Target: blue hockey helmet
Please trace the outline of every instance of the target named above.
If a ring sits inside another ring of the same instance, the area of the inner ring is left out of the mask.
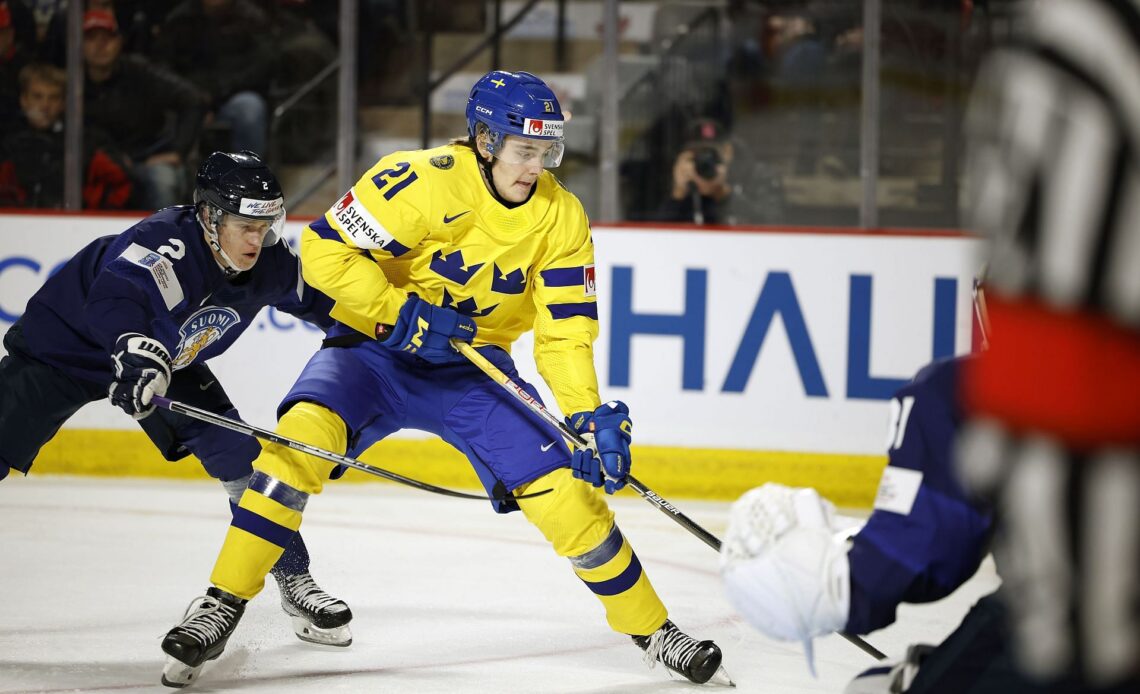
[[[469,136],[475,140],[480,122],[486,126],[490,137],[486,147],[493,156],[498,156],[506,137],[510,135],[525,138],[552,141],[552,147],[544,154],[543,165],[549,168],[559,166],[564,151],[563,134],[565,119],[556,96],[543,80],[528,72],[509,72],[496,70],[488,73],[478,80],[472,88],[466,105],[466,115]]]

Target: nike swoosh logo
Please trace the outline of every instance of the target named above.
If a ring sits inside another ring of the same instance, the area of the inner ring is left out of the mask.
[[[445,214],[443,221],[444,224],[448,224],[463,216],[472,210],[468,210],[458,214],[454,216],[449,217]]]
[[[544,446],[540,446],[540,450],[543,452],[547,451],[556,444],[556,441],[548,444]]]
[[[204,391],[206,390],[215,383],[217,382],[215,381],[211,381],[203,385],[199,386],[200,390]]]

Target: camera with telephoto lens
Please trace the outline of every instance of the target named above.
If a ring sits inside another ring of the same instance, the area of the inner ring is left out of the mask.
[[[719,149],[715,147],[703,146],[694,149],[693,154],[694,169],[697,176],[709,182],[718,176],[718,167],[722,163],[722,159]]]

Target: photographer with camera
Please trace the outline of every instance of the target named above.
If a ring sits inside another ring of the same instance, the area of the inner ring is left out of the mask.
[[[720,122],[702,117],[689,126],[687,143],[674,161],[672,185],[669,197],[663,202],[655,216],[660,221],[690,222],[696,224],[758,224],[776,221],[782,208],[782,192],[779,179],[770,168],[747,157],[743,145],[728,138]]]

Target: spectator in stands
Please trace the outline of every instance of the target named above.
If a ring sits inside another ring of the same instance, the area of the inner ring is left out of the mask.
[[[18,97],[18,77],[20,70],[31,60],[18,39],[12,9],[8,2],[0,2],[0,132],[7,132],[19,123],[21,119]]]
[[[123,52],[147,55],[153,52],[154,39],[158,26],[175,3],[170,0],[87,0],[85,10],[105,10],[115,15],[123,41]],[[63,67],[66,61],[67,27],[67,2],[61,2],[45,21],[39,54],[41,60]]]
[[[20,88],[19,101],[24,120],[21,125],[6,132],[0,142],[0,206],[17,207],[60,208],[63,204],[64,129],[62,120],[65,104],[66,73],[55,66],[33,63],[22,68],[19,76]],[[84,133],[85,150],[82,193],[83,207],[90,209],[121,209],[127,205],[132,189],[125,162],[113,149],[97,128],[87,128]]]
[[[186,181],[185,161],[196,141],[207,107],[206,97],[193,84],[139,56],[122,54],[122,39],[115,16],[106,10],[88,10],[84,17],[83,47],[86,75],[84,96],[86,122],[105,130],[131,160],[131,176],[139,190],[138,200],[144,209],[156,209],[177,204],[182,197]],[[172,124],[168,126],[168,114],[172,116]]]
[[[10,14],[12,25],[15,31],[15,40],[30,56],[34,53],[34,49],[38,42],[39,36],[34,12],[28,0],[0,0],[0,4],[6,4]]]
[[[24,0],[31,11],[38,41],[42,41],[45,32],[53,16],[62,9],[67,8],[68,0]]]
[[[228,125],[231,129],[231,150],[252,150],[264,156],[266,148],[268,117],[267,96],[275,65],[275,53],[267,27],[270,21],[264,12],[248,0],[186,0],[173,9],[160,29],[159,56],[178,73],[187,77],[210,97],[210,105],[216,122]]]
[[[697,224],[760,224],[773,222],[780,218],[783,206],[782,189],[779,178],[771,168],[749,156],[743,156],[744,145],[728,136],[719,122],[711,119],[698,119],[689,126],[689,139],[674,161],[671,192],[659,209],[656,218],[660,221],[691,222]]]

